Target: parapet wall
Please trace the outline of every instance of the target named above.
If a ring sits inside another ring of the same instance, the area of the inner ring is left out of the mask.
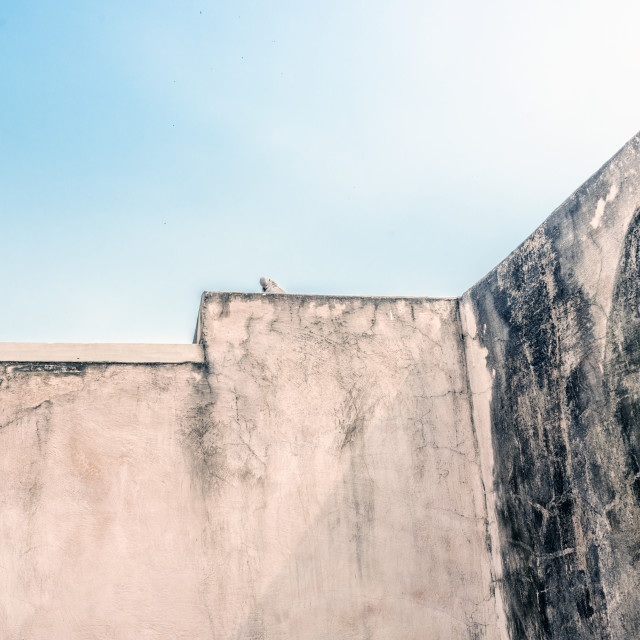
[[[210,387],[215,401],[202,428],[192,439],[194,465],[201,482],[211,530],[233,532],[211,556],[212,565],[224,556],[228,568],[207,594],[222,619],[216,621],[218,634],[230,628],[237,637],[320,638],[419,638],[427,628],[433,638],[497,637],[490,583],[484,502],[467,390],[467,381],[456,300],[386,299],[205,294],[202,307],[202,328]],[[246,604],[242,611],[230,606],[230,596]]]
[[[3,631],[8,638],[129,638],[133,637],[194,638],[422,638],[427,628],[431,638],[499,638],[486,525],[486,506],[472,421],[457,300],[283,296],[205,293],[199,315],[205,362],[142,364],[88,363],[6,363],[0,388],[0,458],[6,483],[0,486],[5,513],[0,548],[8,588],[0,593]]]
[[[640,463],[640,172],[638,136],[570,198],[523,245],[460,299],[392,298],[204,293],[199,313],[196,345],[0,345],[0,567],[0,636],[14,640],[54,638],[317,639],[619,639],[639,637]]]

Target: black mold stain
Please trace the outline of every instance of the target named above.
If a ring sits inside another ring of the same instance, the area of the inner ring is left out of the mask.
[[[355,439],[361,437],[365,428],[367,410],[364,405],[362,395],[362,391],[353,386],[348,392],[342,410],[342,415],[338,417],[338,430],[344,436],[339,449],[343,450],[349,445],[353,443]]]
[[[590,303],[578,284],[562,273],[556,245],[557,231],[542,228],[516,253],[472,292],[479,326],[488,326],[480,341],[489,350],[488,366],[497,371],[493,386],[491,412],[494,448],[497,507],[502,540],[503,586],[511,634],[514,639],[556,638],[561,639],[609,638],[607,606],[601,581],[595,522],[585,504],[601,503],[585,477],[589,433],[598,427],[598,414],[592,410],[594,401],[602,397],[602,381],[597,360]],[[574,365],[565,355],[576,350],[581,352]],[[507,340],[501,332],[508,327]]]
[[[148,367],[153,368],[182,367],[189,366],[198,369],[203,369],[202,363],[188,362],[171,363],[141,362],[133,362],[129,363],[121,362],[89,362],[85,361],[81,362],[17,362],[3,361],[2,365],[2,369],[5,374],[22,373],[36,373],[41,372],[57,374],[74,375],[82,375],[91,370],[118,367]]]
[[[5,363],[7,371],[14,373],[33,373],[42,372],[58,374],[77,375],[83,375],[90,367],[101,366],[99,365],[84,362],[80,363],[59,363],[41,362],[17,363]]]
[[[604,367],[608,414],[606,432],[609,442],[609,459],[593,461],[590,472],[599,479],[607,493],[605,505],[611,550],[608,569],[616,589],[617,610],[616,615],[619,637],[640,637],[640,594],[636,586],[640,581],[640,207],[635,213],[626,235],[619,264],[607,330]]]
[[[226,481],[226,454],[221,443],[220,430],[214,417],[215,397],[207,377],[207,372],[203,371],[198,382],[193,387],[193,392],[187,403],[181,419],[181,428],[183,447],[191,469],[192,479],[199,487],[203,496],[207,495],[221,487]]]

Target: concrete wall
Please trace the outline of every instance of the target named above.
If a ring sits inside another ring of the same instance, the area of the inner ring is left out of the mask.
[[[492,438],[490,468],[495,483],[488,502],[495,550],[499,550],[501,583],[512,638],[640,638],[640,404],[640,221],[640,138],[636,136],[608,163],[566,201],[520,248],[462,297],[461,309],[469,356],[476,429]]]
[[[6,638],[341,638],[500,638],[486,528],[486,508],[476,438],[472,423],[457,300],[391,299],[205,294],[199,316],[205,364],[5,363],[0,380],[0,448],[1,472],[0,559],[5,587],[0,588],[0,623]]]
[[[214,615],[214,637],[279,638],[498,638],[486,536],[486,516],[475,434],[471,423],[466,371],[456,300],[381,299],[207,294],[203,301],[202,328],[213,404],[202,413],[202,423],[191,439],[194,476],[200,485],[208,520],[207,559],[215,577],[205,590]]]
[[[182,444],[202,377],[201,364],[166,365],[46,364],[4,364],[0,371],[0,637],[7,640],[105,638],[205,638],[209,623],[202,587],[202,540],[203,516],[191,486],[190,467]]]
[[[197,345],[0,345],[0,637],[9,639],[212,638],[225,640],[310,639],[636,639],[640,635],[640,141],[637,136],[570,198],[512,255],[458,300],[205,293],[198,316]]]

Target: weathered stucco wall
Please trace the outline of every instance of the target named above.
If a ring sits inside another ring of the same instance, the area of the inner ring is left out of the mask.
[[[202,590],[202,515],[191,485],[189,464],[182,443],[202,375],[199,365],[156,365],[36,364],[5,364],[0,370],[0,637],[7,640],[105,638],[205,638],[209,622]]]
[[[471,424],[466,372],[456,300],[428,300],[261,296],[211,294],[204,296],[201,321],[213,404],[207,407],[192,440],[194,467],[208,516],[206,554],[214,578],[205,590],[214,615],[215,637],[271,638],[498,638],[486,540],[485,507],[474,432]],[[223,571],[219,570],[221,558],[227,559]]]
[[[640,138],[636,137],[561,206],[523,245],[463,297],[461,308],[468,353],[476,428],[490,440],[490,467],[495,483],[488,500],[494,550],[499,550],[501,582],[511,638],[594,638],[630,639],[640,637],[640,479],[639,385],[640,353]]]
[[[0,563],[4,568],[0,615],[4,638],[324,638],[499,638],[486,531],[486,508],[470,406],[457,300],[390,299],[204,294],[200,317],[205,364],[5,364],[0,380],[0,457],[2,461]]]
[[[458,300],[205,293],[196,332],[199,345],[0,345],[0,637],[9,639],[168,638],[232,640],[303,639],[637,639],[640,633],[640,140],[637,136],[570,198],[513,254]]]

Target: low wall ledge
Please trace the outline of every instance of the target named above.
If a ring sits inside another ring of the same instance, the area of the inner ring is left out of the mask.
[[[159,363],[170,364],[193,363],[204,363],[202,344],[154,344],[132,343],[33,343],[5,342],[0,344],[0,362],[74,362],[123,364],[132,363],[150,364]]]

